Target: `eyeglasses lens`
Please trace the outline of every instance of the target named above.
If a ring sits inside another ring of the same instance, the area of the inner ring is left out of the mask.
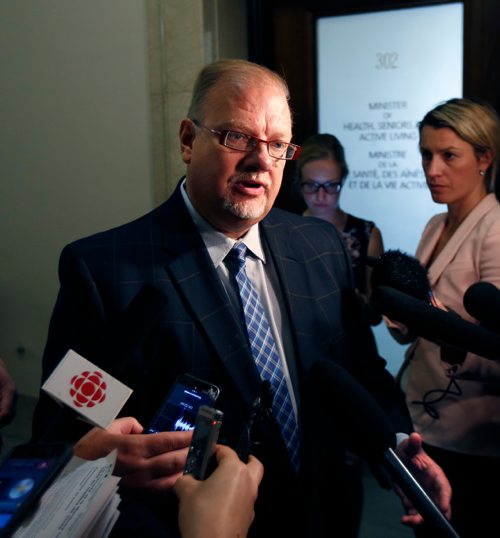
[[[302,185],[303,192],[307,194],[313,194],[318,193],[319,189],[323,189],[327,194],[335,194],[341,191],[341,182],[327,182],[322,184],[317,182],[303,182]]]
[[[264,142],[267,146],[269,155],[275,158],[289,160],[293,160],[298,147],[281,141],[265,141],[242,133],[231,131],[226,131],[223,144],[229,148],[247,152],[253,151],[259,142]]]

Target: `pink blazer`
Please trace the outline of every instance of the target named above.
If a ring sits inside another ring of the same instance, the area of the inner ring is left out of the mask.
[[[407,395],[407,401],[415,427],[429,444],[443,448],[471,454],[500,456],[500,363],[468,353],[464,362],[458,369],[456,383],[449,384],[452,377],[447,364],[440,361],[440,347],[419,337],[408,350],[402,374],[403,387]],[[464,310],[463,295],[470,285],[481,280],[493,283],[500,288],[500,206],[494,194],[488,194],[474,209],[462,223],[444,248],[428,268],[430,284],[437,297],[446,305],[470,321],[476,321]],[[444,228],[446,213],[433,216],[426,226],[416,252],[417,257],[426,267]],[[431,416],[423,404],[414,402],[427,401],[438,415]],[[441,401],[431,402],[443,395]]]

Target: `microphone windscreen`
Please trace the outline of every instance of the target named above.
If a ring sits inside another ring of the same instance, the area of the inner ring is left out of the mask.
[[[310,378],[312,388],[321,409],[325,410],[325,416],[331,417],[339,431],[354,451],[369,461],[381,456],[387,448],[394,448],[396,444],[396,437],[388,418],[374,397],[343,368],[333,361],[322,360],[317,362],[311,367]]]
[[[380,257],[366,257],[366,263],[373,268],[370,281],[373,289],[382,286],[387,286],[398,290],[418,299],[428,302],[432,293],[428,279],[427,270],[423,267],[418,259],[397,249],[385,251]]]
[[[500,290],[496,286],[488,282],[482,281],[473,284],[467,289],[464,295],[463,300],[464,307],[471,316],[480,321],[482,325],[498,333],[500,332]]]

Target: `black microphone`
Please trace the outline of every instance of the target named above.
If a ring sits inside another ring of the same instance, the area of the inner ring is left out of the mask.
[[[468,313],[476,319],[481,322],[481,325],[497,333],[500,333],[500,290],[496,286],[488,282],[482,281],[472,284],[466,291],[463,298],[464,306]]]
[[[370,279],[372,290],[380,286],[387,286],[391,287],[418,299],[428,302],[432,296],[432,292],[430,284],[428,280],[427,270],[423,267],[417,258],[397,249],[386,250],[379,258],[367,256],[365,259],[367,265],[372,267],[372,271]]]
[[[248,418],[244,421],[241,434],[234,448],[242,462],[248,462],[248,457],[254,447],[254,441],[252,437],[252,432],[254,427],[254,423],[260,420],[268,420],[272,414],[272,403],[274,396],[273,390],[269,380],[263,380],[260,387],[260,393],[254,400],[251,407]]]
[[[370,300],[374,308],[391,319],[402,323],[415,333],[439,345],[448,345],[474,353],[488,359],[500,359],[500,336],[482,327],[466,321],[454,312],[448,312],[429,305],[422,301],[389,287],[382,286],[374,290]]]
[[[396,436],[387,417],[375,399],[344,369],[332,361],[317,361],[311,368],[310,379],[316,397],[321,408],[334,409],[338,412],[331,415],[340,432],[353,450],[373,465],[382,466],[407,497],[422,516],[426,522],[436,527],[443,537],[459,537],[449,522],[416,480],[394,451],[396,444]]]

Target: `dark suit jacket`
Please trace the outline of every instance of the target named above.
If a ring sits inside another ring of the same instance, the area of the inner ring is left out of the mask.
[[[185,207],[178,187],[170,199],[150,213],[128,224],[77,241],[65,247],[61,255],[59,270],[61,286],[51,321],[43,362],[43,380],[49,375],[68,349],[73,349],[133,388],[134,392],[121,414],[136,416],[144,425],[150,420],[177,375],[186,372],[219,385],[222,393],[216,405],[225,413],[221,439],[234,445],[261,384],[245,336],[228,300],[201,239]],[[273,209],[260,225],[265,248],[275,268],[284,301],[281,306],[290,323],[294,341],[285,343],[291,353],[288,362],[294,386],[299,397],[302,440],[302,472],[297,478],[290,471],[281,438],[271,420],[260,427],[262,456],[265,467],[265,478],[259,494],[255,527],[258,537],[267,534],[260,525],[264,511],[271,519],[269,536],[322,536],[325,526],[338,530],[342,523],[342,485],[340,460],[344,445],[312,403],[306,381],[311,364],[320,359],[335,360],[346,367],[375,394],[391,415],[402,419],[396,428],[408,431],[411,426],[404,412],[404,404],[382,359],[377,356],[371,330],[361,321],[353,296],[353,279],[348,255],[334,227],[328,223]],[[34,438],[75,440],[83,433],[82,424],[54,404],[42,393],[34,417]],[[333,508],[337,503],[341,512],[336,521]]]

